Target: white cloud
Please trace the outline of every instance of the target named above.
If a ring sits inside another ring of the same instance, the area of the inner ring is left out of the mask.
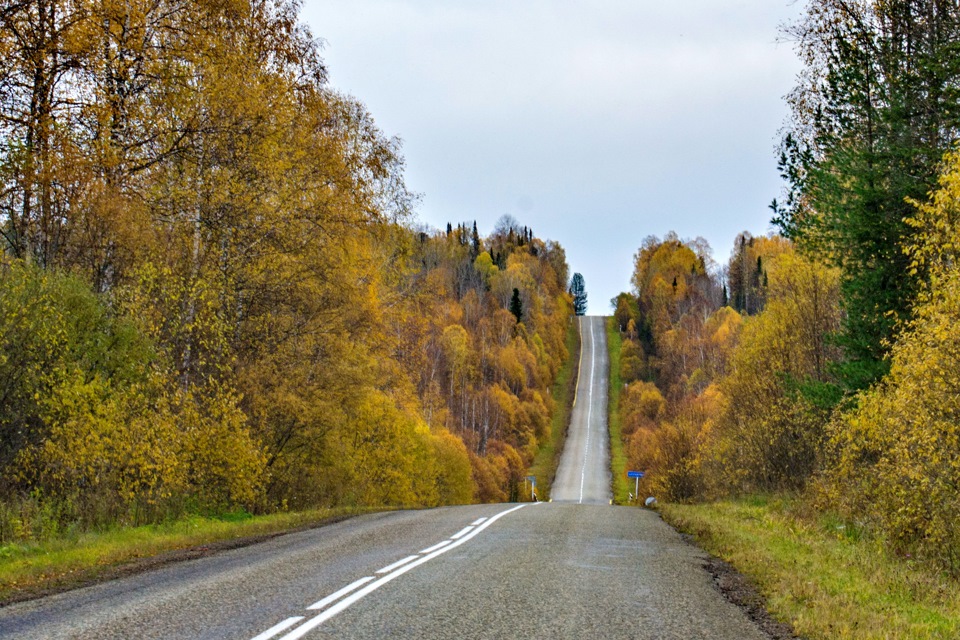
[[[326,39],[332,84],[363,99],[387,134],[404,138],[410,187],[426,194],[420,217],[437,227],[449,220],[475,219],[488,230],[502,213],[512,213],[540,234],[563,242],[574,270],[584,273],[591,296],[591,313],[607,313],[605,301],[627,286],[633,254],[645,235],[676,229],[681,236],[706,236],[723,262],[737,231],[765,232],[769,214],[764,207],[779,189],[772,152],[777,131],[787,111],[780,97],[788,91],[799,66],[788,47],[776,45],[777,25],[800,11],[790,0],[654,2],[650,0],[456,0],[306,0],[303,14],[317,36]]]

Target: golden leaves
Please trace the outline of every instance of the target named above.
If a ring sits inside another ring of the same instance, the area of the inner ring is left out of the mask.
[[[960,336],[956,329],[960,320],[960,279],[955,254],[960,238],[960,229],[956,225],[960,192],[960,155],[951,152],[946,159],[946,172],[940,179],[941,188],[919,210],[911,224],[919,230],[918,243],[909,249],[915,267],[930,273],[929,286],[914,309],[914,318],[903,326],[891,353],[891,371],[882,383],[860,395],[852,411],[837,416],[831,425],[832,460],[823,487],[826,498],[849,514],[868,521],[901,550],[914,550],[930,557],[954,572],[960,571],[960,541],[955,524],[960,514],[960,426]]]

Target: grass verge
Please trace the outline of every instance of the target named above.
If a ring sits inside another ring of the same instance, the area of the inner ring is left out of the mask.
[[[283,533],[310,528],[345,519],[374,509],[340,508],[268,515],[213,518],[194,516],[166,524],[116,529],[104,532],[93,532],[36,543],[13,544],[0,546],[0,606],[138,572],[172,562],[208,555],[220,550],[245,546]]]
[[[620,354],[622,339],[613,317],[608,317],[605,322],[608,351],[609,355],[608,414],[611,460],[612,488],[615,504],[628,504],[630,488],[626,478],[627,463],[622,436],[619,409],[621,391],[623,386],[620,375]]]
[[[918,562],[893,556],[874,540],[861,537],[828,516],[804,514],[801,500],[785,497],[759,497],[692,506],[665,504],[660,508],[665,519],[682,531],[691,535],[703,549],[729,562],[752,581],[765,598],[768,610],[778,619],[790,623],[798,634],[809,639],[865,639],[884,638],[943,639],[960,637],[960,583]]]
[[[573,320],[568,327],[566,338],[566,346],[568,350],[568,357],[558,373],[557,378],[552,388],[552,397],[556,403],[551,422],[550,437],[540,442],[537,454],[528,474],[537,477],[538,498],[542,500],[548,500],[551,486],[554,480],[567,433],[579,366],[580,346],[580,338],[577,321]]]

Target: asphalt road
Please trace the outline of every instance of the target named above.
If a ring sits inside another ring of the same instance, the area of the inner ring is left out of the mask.
[[[552,502],[571,502],[579,504],[609,504],[612,497],[611,490],[609,451],[609,437],[607,427],[607,399],[608,361],[604,317],[579,317],[581,341],[581,353],[577,389],[565,446],[550,494]]]
[[[762,640],[767,637],[737,608],[723,599],[702,567],[703,555],[647,509],[609,506],[609,474],[605,459],[606,355],[601,320],[582,319],[584,349],[578,398],[552,503],[481,505],[369,515],[79,590],[0,609],[0,639],[65,638],[225,638],[243,640],[314,638],[597,638]]]

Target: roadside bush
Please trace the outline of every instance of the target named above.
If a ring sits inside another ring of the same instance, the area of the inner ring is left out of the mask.
[[[727,375],[719,382],[724,401],[713,438],[711,459],[724,490],[734,493],[802,488],[818,467],[826,438],[825,425],[830,415],[808,399],[805,389],[830,382],[829,365],[838,355],[826,337],[839,327],[839,280],[836,272],[792,253],[783,253],[773,262],[769,271],[768,303],[764,311],[745,322]]]
[[[223,385],[209,384],[186,391],[179,387],[133,322],[117,314],[82,281],[74,277],[16,262],[3,263],[0,273],[0,390],[5,400],[0,405],[0,488],[3,504],[0,540],[45,538],[70,529],[153,522],[181,515],[186,510],[218,511],[235,507],[256,508],[262,505],[264,462],[259,446],[251,437],[236,395]]]
[[[431,442],[436,462],[436,468],[435,479],[438,504],[444,505],[467,504],[471,502],[476,489],[472,477],[472,472],[469,455],[466,447],[461,439],[444,430],[440,430],[432,435]]]
[[[825,485],[827,498],[849,515],[873,524],[902,551],[913,550],[937,559],[955,573],[960,573],[960,490],[960,336],[956,329],[960,322],[960,275],[953,273],[937,284],[937,292],[917,310],[917,316],[892,350],[892,369],[883,383],[860,396],[857,409],[839,418],[833,425],[832,440],[834,455]]]
[[[138,334],[133,324],[112,316],[86,284],[74,277],[42,270],[19,261],[0,263],[0,398],[0,479],[0,484],[8,484],[14,477],[4,470],[25,447],[39,445],[48,434],[52,416],[70,414],[75,390],[87,386],[86,393],[106,397],[114,388],[131,384],[142,378],[151,357],[148,345]]]
[[[666,401],[656,385],[649,382],[637,381],[628,385],[621,394],[620,407],[622,433],[625,439],[641,428],[654,429],[664,415],[666,408]]]
[[[642,378],[647,374],[647,359],[640,342],[627,338],[623,340],[620,352],[620,374],[621,380],[625,383],[629,383]]]
[[[716,385],[710,385],[698,396],[686,398],[673,408],[673,413],[654,427],[640,427],[630,437],[627,448],[628,457],[632,468],[645,471],[647,475],[640,485],[642,491],[649,491],[661,498],[678,502],[689,502],[704,498],[711,488],[711,479],[705,466],[716,415],[719,411],[722,399]],[[646,394],[649,401],[647,407],[649,414],[661,415],[662,411],[655,395],[648,389]]]
[[[849,516],[875,528],[901,552],[915,552],[933,559],[955,574],[960,574],[960,444],[960,306],[960,273],[956,267],[960,253],[960,153],[947,157],[949,169],[940,180],[941,187],[929,203],[921,206],[913,223],[919,230],[919,244],[909,248],[915,269],[929,272],[929,284],[918,300],[913,320],[906,324],[891,353],[891,371],[881,384],[860,395],[856,408],[833,422],[831,434],[832,457],[822,486],[826,500]]]

